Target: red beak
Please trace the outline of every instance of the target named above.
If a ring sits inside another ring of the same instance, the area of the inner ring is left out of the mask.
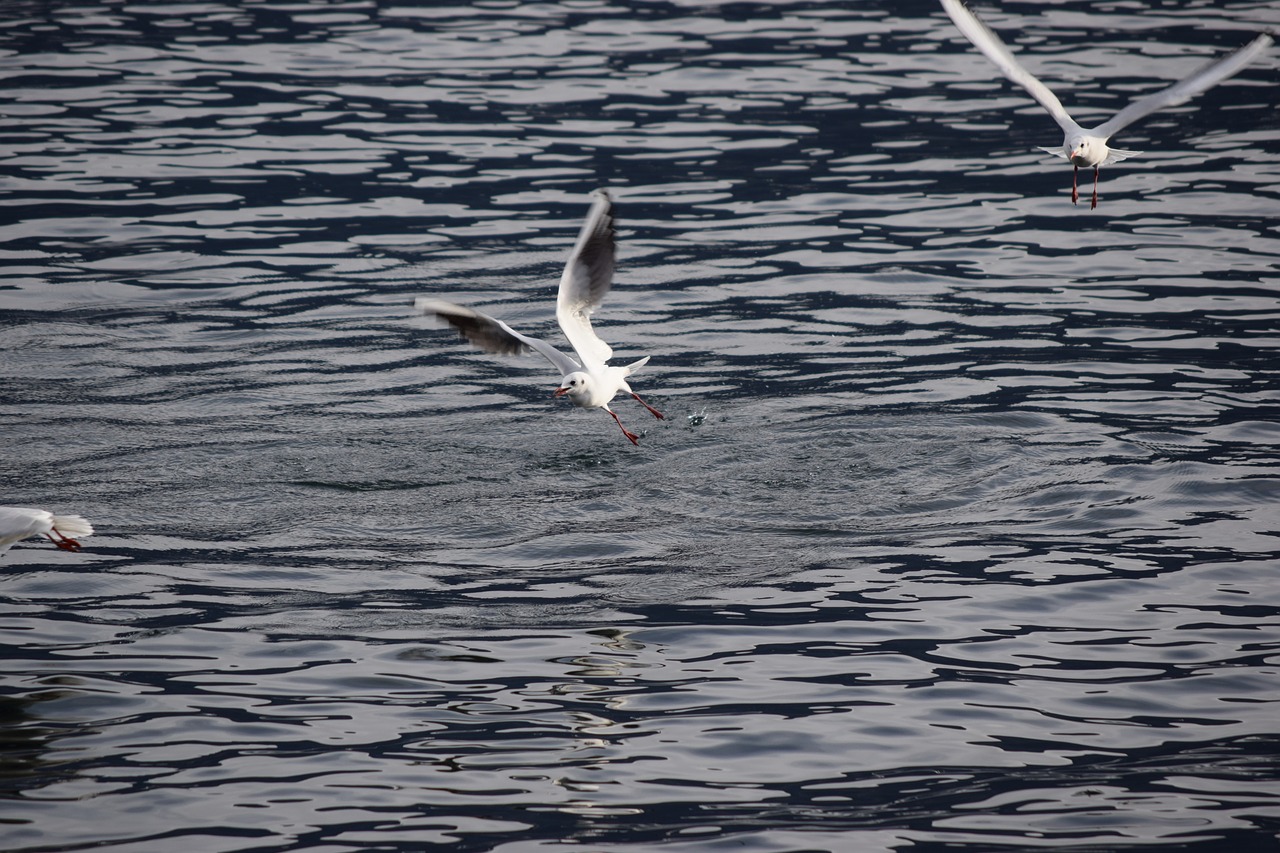
[[[568,388],[564,387],[559,387],[553,392],[553,396],[558,397],[568,392]]]

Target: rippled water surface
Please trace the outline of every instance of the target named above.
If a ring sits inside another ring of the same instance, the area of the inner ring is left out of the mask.
[[[402,2],[50,3],[0,3],[0,485],[0,503],[83,513],[99,530],[76,555],[28,539],[0,562],[4,737],[0,829],[5,851],[698,851],[1275,850],[1280,830],[1280,386],[1280,48],[1204,97],[1129,127],[1114,142],[1146,154],[1103,170],[1097,211],[1069,203],[1070,167],[1034,149],[1061,139],[1050,118],[977,55],[933,2]],[[1026,2],[978,6],[1085,124],[1280,23],[1272,2]],[[553,288],[596,186],[612,188],[620,227],[618,284],[595,322],[622,362],[652,355],[632,385],[668,417],[658,422],[624,396],[614,408],[641,440],[632,448],[608,417],[550,398],[559,378],[542,361],[481,354],[411,310],[420,294],[473,304],[554,342]]]

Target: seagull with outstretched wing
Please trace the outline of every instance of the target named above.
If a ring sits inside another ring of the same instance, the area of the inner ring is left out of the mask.
[[[1072,203],[1077,203],[1079,197],[1077,180],[1079,167],[1094,167],[1094,180],[1091,209],[1097,206],[1098,167],[1138,155],[1142,152],[1111,148],[1107,141],[1122,129],[1154,112],[1186,101],[1241,71],[1273,44],[1273,38],[1265,33],[1233,52],[1209,64],[1173,85],[1134,101],[1107,121],[1091,129],[1084,128],[1074,121],[1051,90],[1021,65],[1001,39],[960,0],[941,0],[942,6],[960,31],[1009,79],[1023,87],[1054,118],[1065,134],[1061,148],[1045,147],[1041,150],[1070,161],[1073,165]]]
[[[576,406],[588,409],[600,408],[610,414],[629,440],[638,445],[638,436],[625,428],[609,404],[621,390],[642,404],[653,416],[662,420],[664,416],[638,396],[625,379],[649,361],[648,355],[626,366],[608,366],[613,350],[592,328],[590,317],[612,287],[616,253],[612,201],[605,189],[593,191],[594,201],[564,270],[559,286],[556,310],[557,321],[576,354],[577,360],[559,351],[546,341],[517,332],[504,322],[474,309],[425,296],[415,301],[416,308],[450,324],[465,338],[483,351],[499,354],[523,354],[534,350],[546,358],[564,377],[554,396],[566,396]]]

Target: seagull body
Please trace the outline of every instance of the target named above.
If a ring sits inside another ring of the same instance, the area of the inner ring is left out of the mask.
[[[93,534],[93,527],[82,517],[73,515],[57,516],[45,510],[15,507],[0,507],[0,554],[7,550],[15,543],[30,536],[46,535],[58,548],[73,552],[81,550],[81,545],[74,537],[87,537]]]
[[[1110,137],[1134,122],[1164,108],[1180,104],[1239,72],[1273,44],[1271,35],[1262,34],[1232,53],[1207,65],[1173,85],[1134,101],[1107,121],[1091,129],[1084,128],[1074,121],[1051,90],[1023,67],[997,35],[973,14],[961,0],[941,0],[942,6],[958,28],[1007,78],[1021,86],[1051,115],[1065,133],[1061,148],[1045,147],[1040,149],[1073,163],[1072,203],[1078,203],[1077,179],[1079,167],[1093,167],[1094,181],[1091,209],[1097,206],[1098,168],[1142,153],[1108,146]]]
[[[638,444],[638,436],[626,429],[608,404],[623,390],[659,419],[665,417],[639,397],[625,379],[649,361],[648,355],[626,366],[608,366],[612,353],[611,347],[594,333],[589,317],[612,287],[616,251],[611,199],[603,188],[592,192],[594,201],[564,270],[559,286],[556,311],[557,322],[577,355],[577,361],[545,341],[516,331],[502,321],[474,309],[434,298],[420,297],[414,304],[420,312],[431,314],[455,327],[462,336],[480,349],[496,354],[521,354],[536,350],[561,372],[563,379],[554,396],[566,396],[573,405],[587,409],[600,408],[610,414],[632,444]]]

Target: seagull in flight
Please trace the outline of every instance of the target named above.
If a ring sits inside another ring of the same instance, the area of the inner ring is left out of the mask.
[[[1051,90],[1023,67],[997,35],[973,14],[961,0],[941,0],[942,6],[960,31],[1009,79],[1023,87],[1055,120],[1065,133],[1062,148],[1042,147],[1045,152],[1068,159],[1073,165],[1072,203],[1079,203],[1077,180],[1079,167],[1094,167],[1094,181],[1091,209],[1097,206],[1098,168],[1143,153],[1108,147],[1109,138],[1132,123],[1156,111],[1182,103],[1241,71],[1273,44],[1273,38],[1265,33],[1233,52],[1209,64],[1173,85],[1134,101],[1105,122],[1093,128],[1084,128],[1074,121]]]
[[[543,340],[517,332],[502,321],[474,309],[434,298],[420,297],[414,305],[423,314],[432,314],[456,328],[460,335],[482,350],[496,354],[513,355],[537,351],[561,373],[563,378],[553,396],[566,396],[573,405],[587,409],[602,409],[610,415],[633,445],[638,445],[638,436],[625,428],[609,404],[620,391],[624,391],[660,420],[665,416],[642,399],[628,385],[626,378],[649,361],[648,355],[626,366],[608,366],[613,349],[594,332],[589,317],[611,289],[616,255],[612,199],[603,188],[590,193],[594,200],[560,280],[556,308],[557,322],[577,355],[576,361]]]
[[[83,547],[72,536],[87,537],[93,534],[93,526],[83,518],[75,515],[59,516],[44,510],[18,507],[0,507],[0,554],[6,551],[15,543],[30,536],[46,535],[58,548],[77,553]]]

